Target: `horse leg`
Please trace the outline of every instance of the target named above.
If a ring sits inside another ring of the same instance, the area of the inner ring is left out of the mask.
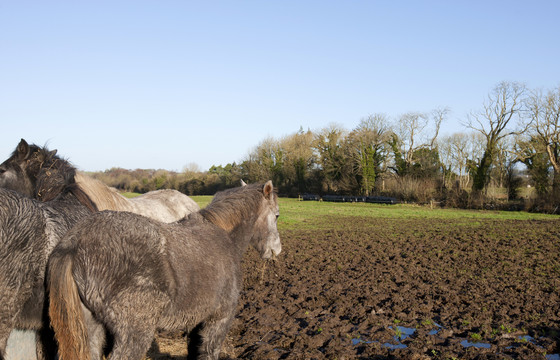
[[[9,344],[8,340],[10,336],[14,331],[15,325],[12,318],[11,314],[12,309],[6,311],[6,304],[2,304],[5,306],[0,305],[0,359],[7,359],[8,354],[14,353],[19,349],[14,349],[13,337]],[[23,346],[25,347],[31,345],[24,342]],[[2,301],[9,300],[0,298]],[[7,347],[10,346],[10,349]]]
[[[50,326],[43,326],[36,334],[36,354],[37,360],[56,359],[57,352],[57,348],[56,343],[54,337],[54,332]]]
[[[91,359],[94,360],[102,359],[103,353],[103,348],[105,344],[105,330],[102,324],[97,321],[93,316],[91,312],[82,304],[82,308],[85,322],[88,334],[88,341],[90,349]]]
[[[188,359],[199,359],[197,360],[207,359],[218,360],[222,344],[225,339],[233,318],[233,313],[223,318],[207,320],[195,328],[189,337],[189,341],[193,341],[193,346],[189,345]],[[194,347],[199,343],[197,348]],[[194,349],[194,353],[190,352]]]
[[[129,291],[119,293],[119,300],[112,302],[111,308],[104,312],[104,322],[107,327],[108,331],[112,333],[114,344],[108,360],[126,360],[143,359],[150,347],[154,338],[158,320],[168,302],[163,295],[159,291],[151,289],[142,290],[134,289],[128,289]]]
[[[11,331],[3,326],[1,327],[0,328],[0,359],[6,359],[6,348],[9,336]]]
[[[42,326],[35,332],[36,348],[36,356],[37,360],[57,359],[57,355],[58,349],[55,338],[54,330],[50,327],[50,320],[48,316],[48,308],[46,305],[43,312],[42,322]]]
[[[138,332],[131,328],[125,333],[120,333],[115,335],[114,341],[114,345],[108,360],[131,360],[135,359],[142,360],[150,348],[155,335],[155,330],[146,330]]]
[[[49,349],[47,347],[45,343],[44,336],[41,331],[40,331],[35,334],[36,348],[36,359],[39,360],[44,360],[51,359],[48,354],[49,353]],[[53,359],[56,357],[52,357]]]
[[[198,355],[200,346],[202,345],[202,339],[201,332],[203,323],[200,323],[193,329],[188,333],[187,338],[188,355],[187,358],[188,360],[192,359],[196,359]]]

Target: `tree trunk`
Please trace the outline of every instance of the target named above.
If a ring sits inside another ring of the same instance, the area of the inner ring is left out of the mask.
[[[551,199],[556,205],[560,205],[560,172],[556,170],[556,166],[553,171],[553,179]]]

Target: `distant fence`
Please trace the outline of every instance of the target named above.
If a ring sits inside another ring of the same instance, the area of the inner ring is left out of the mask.
[[[392,197],[376,196],[356,196],[334,195],[325,195],[321,196],[314,194],[305,194],[301,196],[302,200],[307,201],[316,201],[339,202],[362,202],[366,203],[389,204],[396,204],[398,203],[397,199]]]

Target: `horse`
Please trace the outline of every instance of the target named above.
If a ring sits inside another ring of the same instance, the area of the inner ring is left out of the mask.
[[[45,279],[48,257],[57,243],[73,224],[97,211],[96,207],[74,182],[75,171],[72,167],[63,165],[55,169],[50,165],[59,160],[54,151],[39,147],[31,149],[27,164],[31,167],[38,167],[34,181],[41,194],[42,201],[31,199],[13,190],[0,188],[0,300],[0,359],[6,359],[6,344],[13,329],[23,329],[39,331],[41,336],[37,336],[36,356],[40,358],[56,356],[52,335],[49,343],[47,314],[45,304]],[[30,184],[24,182],[19,185],[24,190],[31,188]],[[2,175],[14,176],[9,170],[2,170]]]
[[[177,221],[190,213],[200,209],[197,203],[189,197],[175,190],[161,190],[149,192],[130,200],[119,194],[116,190],[105,185],[99,181],[79,172],[71,163],[57,155],[57,150],[49,150],[45,147],[40,147],[34,144],[29,144],[22,138],[11,156],[0,165],[0,188],[10,189],[42,202],[47,202],[55,198],[67,185],[71,184],[75,196],[80,196],[80,201],[98,210],[109,210],[129,211],[142,214],[160,221],[169,222]],[[30,331],[22,331],[16,345],[11,340],[8,347],[3,347],[8,354],[14,353],[19,348],[32,348],[34,334]]]
[[[154,190],[130,199],[123,196],[114,189],[107,186],[100,181],[90,177],[78,171],[76,177],[76,182],[82,189],[96,204],[100,210],[110,210],[127,211],[143,215],[153,219],[168,223],[176,221],[181,219],[187,215],[200,209],[199,205],[188,196],[176,190],[168,189]]]
[[[173,222],[181,219],[185,216],[200,209],[197,203],[189,197],[178,191],[169,189],[152,191],[131,199],[128,199],[120,194],[116,190],[105,185],[101,182],[78,171],[74,168],[75,172],[75,183],[96,205],[99,210],[114,210],[134,212],[164,222]],[[10,157],[0,165],[0,187],[12,189],[33,198],[44,201],[44,189],[36,184],[38,172],[46,166],[39,163],[32,161],[33,149],[39,148],[35,145],[31,146],[22,138],[16,149]],[[71,166],[68,161],[58,158],[58,160],[49,165],[54,169],[59,166]],[[53,150],[52,156],[56,156],[56,150]]]
[[[124,212],[102,211],[76,224],[53,250],[48,266],[49,315],[59,347],[59,359],[101,359],[104,334],[112,335],[113,345],[108,358],[112,360],[131,359],[142,359],[148,351],[157,330],[186,330],[188,338],[188,359],[218,359],[221,347],[234,317],[242,283],[241,260],[249,245],[253,246],[265,260],[281,253],[282,248],[277,226],[279,211],[277,197],[272,181],[262,184],[251,184],[218,193],[207,207],[175,223],[167,224],[153,221],[140,215]]]

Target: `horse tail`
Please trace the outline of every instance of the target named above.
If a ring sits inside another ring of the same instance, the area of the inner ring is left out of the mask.
[[[73,261],[72,257],[73,253],[70,249],[62,249],[58,248],[53,252],[49,261],[49,274],[48,278],[49,296],[49,313],[51,324],[54,330],[56,339],[59,346],[59,358],[62,360],[71,360],[75,359],[86,360],[90,359],[88,334],[83,312],[82,305],[77,286],[72,273]]]

